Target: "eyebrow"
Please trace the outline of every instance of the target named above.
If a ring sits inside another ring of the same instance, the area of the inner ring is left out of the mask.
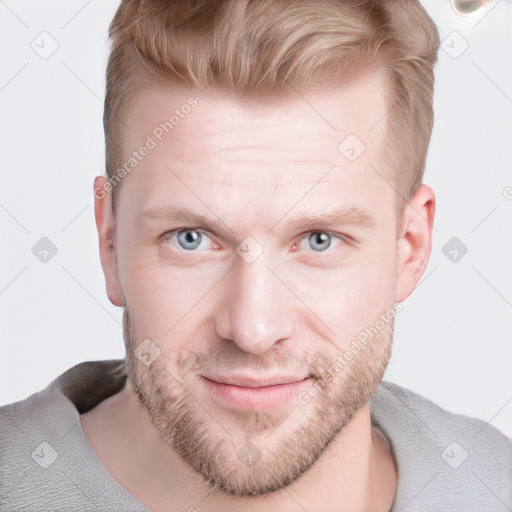
[[[323,214],[292,219],[285,222],[283,229],[288,230],[326,228],[344,225],[351,225],[366,228],[370,228],[375,226],[375,219],[367,210],[360,208],[350,208],[346,209],[339,209]],[[280,223],[279,221],[276,225]]]
[[[343,225],[348,225],[357,226],[363,228],[370,228],[375,226],[376,222],[374,217],[365,209],[352,207],[345,209],[341,208],[324,214],[300,217],[285,221],[282,230],[307,230],[332,228]],[[185,208],[168,204],[170,205],[159,205],[148,208],[142,212],[141,217],[148,219],[161,219],[187,222],[205,228],[209,226],[218,227],[224,226],[233,231],[223,220],[214,213],[212,217],[195,212]],[[284,220],[284,216],[268,230],[271,231]]]

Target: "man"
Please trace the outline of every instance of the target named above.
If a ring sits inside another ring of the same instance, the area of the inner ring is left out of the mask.
[[[94,180],[95,216],[108,298],[124,310],[125,360],[81,363],[24,401],[1,408],[2,451],[0,458],[2,509],[44,510],[265,511],[511,510],[512,506],[512,448],[509,440],[495,428],[479,420],[451,414],[409,390],[381,381],[391,353],[395,315],[421,278],[429,258],[435,206],[434,192],[421,182],[432,125],[433,70],[439,44],[438,32],[419,2],[235,0],[215,1],[123,0],[109,29],[113,44],[108,65],[105,110],[107,176]]]

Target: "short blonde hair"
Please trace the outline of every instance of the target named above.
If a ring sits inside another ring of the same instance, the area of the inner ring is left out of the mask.
[[[112,178],[122,161],[122,119],[139,92],[153,86],[170,86],[177,84],[202,89],[210,85],[239,95],[258,96],[285,91],[288,87],[305,92],[323,84],[342,84],[360,71],[384,66],[388,80],[386,95],[388,113],[382,121],[387,123],[387,143],[383,165],[389,171],[403,204],[422,182],[433,123],[433,105],[434,69],[440,42],[436,26],[418,0],[122,0],[109,28],[112,45],[106,72],[106,95],[104,113],[107,177]],[[114,186],[114,210],[118,193]]]

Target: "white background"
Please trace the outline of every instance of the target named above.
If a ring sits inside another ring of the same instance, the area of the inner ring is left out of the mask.
[[[0,39],[4,50],[0,74],[1,150],[0,227],[2,234],[0,280],[1,355],[0,360],[0,405],[20,400],[37,391],[74,364],[88,360],[124,357],[120,310],[111,305],[106,296],[99,260],[93,213],[92,179],[104,171],[103,110],[104,75],[108,50],[107,29],[119,0],[0,1]],[[447,51],[441,49],[436,70],[435,125],[424,181],[436,190],[438,203],[431,261],[419,287],[404,304],[404,309],[397,317],[396,336],[392,361],[384,377],[424,395],[450,411],[483,418],[512,437],[512,228],[512,189],[512,158],[512,8],[509,2],[493,0],[490,10],[473,18],[458,18],[446,0],[424,0],[424,4],[438,26]],[[32,253],[32,247],[45,235],[59,248],[52,260],[42,264]],[[455,264],[444,255],[441,248],[455,235],[468,247],[468,253]],[[58,49],[45,60],[31,48],[45,37],[45,49],[51,48],[50,36],[39,36],[45,30],[58,42]],[[467,51],[454,59],[467,43]]]

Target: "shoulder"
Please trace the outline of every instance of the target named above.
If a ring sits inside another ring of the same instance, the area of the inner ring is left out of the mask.
[[[410,501],[418,507],[413,510],[473,510],[477,509],[499,511],[512,510],[512,440],[488,422],[464,415],[450,412],[421,395],[394,383],[383,381],[370,399],[372,420],[383,432],[389,441],[399,471],[399,486],[397,492],[397,510]]]
[[[53,383],[42,391],[35,393],[23,400],[0,407],[0,479],[2,483],[2,502],[6,507],[32,509],[45,507],[53,503],[52,499],[57,498],[56,504],[73,505],[74,493],[71,492],[71,484],[62,470],[67,448],[63,441],[68,433],[72,433],[78,422],[78,413]]]
[[[371,407],[378,417],[389,423],[395,419],[398,424],[411,429],[415,432],[428,430],[434,436],[452,435],[456,433],[464,438],[468,438],[487,442],[506,451],[511,449],[512,441],[504,434],[489,423],[477,418],[451,412],[441,407],[422,395],[392,382],[382,381],[377,390],[370,399]]]
[[[76,365],[53,381],[44,389],[23,400],[0,407],[0,509],[33,510],[51,509],[82,510],[98,509],[105,510],[131,510],[144,511],[144,507],[124,491],[108,474],[96,457],[81,428],[80,421],[80,409],[87,409],[116,390],[125,381],[108,375],[119,366],[119,361],[100,361]]]

